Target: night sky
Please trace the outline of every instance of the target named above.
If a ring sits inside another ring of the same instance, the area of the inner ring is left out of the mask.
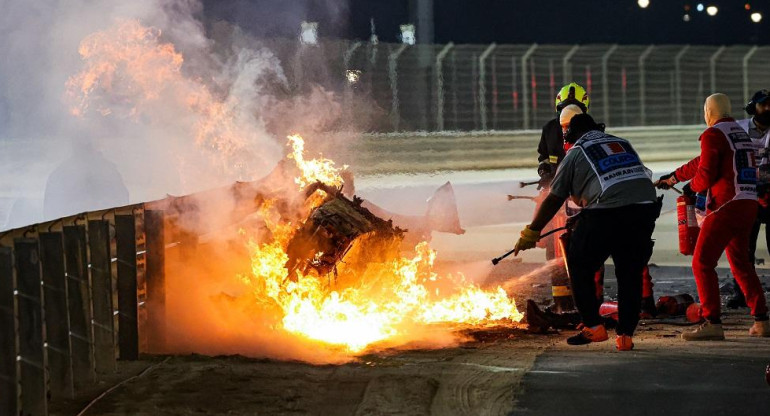
[[[651,0],[648,9],[641,9],[634,0],[434,0],[435,42],[476,43],[553,43],[690,44],[770,44],[770,1],[715,0],[702,2],[705,6],[712,5],[719,7],[719,13],[714,18],[696,10],[697,1],[671,0]],[[228,20],[261,37],[295,37],[302,20],[319,21],[321,37],[368,39],[370,35],[370,19],[374,18],[377,34],[382,42],[398,42],[399,24],[413,21],[410,13],[416,0],[205,0],[204,17],[209,20]],[[750,12],[743,8],[749,2],[753,10],[767,14],[759,25],[750,21]],[[690,6],[691,21],[684,22],[685,4]]]

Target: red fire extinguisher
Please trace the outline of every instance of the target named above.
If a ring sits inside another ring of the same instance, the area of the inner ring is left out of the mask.
[[[679,240],[679,252],[685,255],[692,255],[696,244],[700,229],[696,218],[695,209],[696,197],[683,195],[677,198],[677,213]]]
[[[618,309],[618,303],[614,301],[604,301],[600,306],[599,315],[606,318],[611,318],[617,321],[619,320]]]
[[[681,294],[669,296],[661,296],[656,303],[656,308],[659,314],[675,316],[685,315],[690,305],[694,303],[694,300],[691,295],[684,293],[686,294]]]

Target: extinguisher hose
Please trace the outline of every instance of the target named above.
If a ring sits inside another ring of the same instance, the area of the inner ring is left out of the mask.
[[[499,257],[492,259],[493,266],[494,265],[496,265],[502,260],[515,252],[515,248],[505,253]],[[560,231],[566,230],[571,227],[567,226],[563,226],[565,227],[560,227],[552,230],[544,234],[542,234],[539,238],[539,240]]]
[[[540,234],[539,240],[551,235],[557,232],[569,229],[571,227],[567,226],[563,226],[552,230],[548,232],[541,235]]]

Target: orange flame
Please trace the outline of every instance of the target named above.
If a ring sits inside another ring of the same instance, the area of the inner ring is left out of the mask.
[[[162,126],[172,122],[189,130],[180,134],[184,137],[194,137],[194,144],[207,152],[213,164],[226,173],[242,176],[250,174],[248,168],[249,162],[260,159],[249,147],[259,140],[255,135],[259,122],[237,97],[231,94],[226,96],[215,95],[203,80],[185,75],[182,70],[184,58],[171,43],[161,41],[161,29],[144,26],[136,20],[119,20],[113,27],[87,36],[80,44],[79,52],[83,61],[83,69],[66,82],[71,114],[82,118],[91,112],[136,120],[153,120]]]
[[[289,144],[292,148],[292,153],[288,154],[288,158],[293,159],[300,170],[301,176],[295,178],[295,182],[302,190],[308,185],[316,182],[320,182],[332,186],[339,187],[343,182],[340,172],[348,166],[341,168],[336,168],[334,161],[321,157],[309,160],[305,160],[304,155],[304,141],[302,137],[296,134],[288,136]]]
[[[417,244],[413,258],[396,258],[381,264],[371,265],[353,286],[331,289],[326,283],[334,280],[334,276],[304,275],[298,272],[295,280],[290,279],[285,265],[287,260],[286,247],[293,233],[293,228],[268,223],[275,238],[271,243],[259,244],[249,241],[253,273],[242,278],[252,289],[259,302],[274,303],[282,311],[282,329],[306,338],[343,348],[352,353],[360,352],[373,344],[417,332],[427,324],[446,322],[476,324],[502,320],[521,321],[522,315],[502,288],[486,291],[459,278],[438,276],[432,269],[437,254],[424,242]],[[301,188],[316,181],[321,181],[329,185],[341,185],[341,179],[332,161],[325,159],[305,160],[302,153],[304,142],[299,135],[288,137],[295,152],[291,156],[303,174],[296,182]]]

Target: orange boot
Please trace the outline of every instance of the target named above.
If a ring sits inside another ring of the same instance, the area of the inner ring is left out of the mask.
[[[616,346],[619,351],[629,351],[634,348],[634,344],[631,336],[625,335],[616,335]]]
[[[579,333],[567,339],[567,343],[570,345],[582,345],[594,342],[608,341],[608,335],[604,325],[601,324],[593,327],[588,327],[586,326],[582,327]]]

